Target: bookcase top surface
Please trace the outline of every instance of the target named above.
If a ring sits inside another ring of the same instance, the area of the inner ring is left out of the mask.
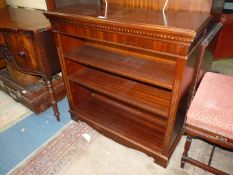
[[[53,10],[54,11],[46,12],[47,16],[53,15],[63,17],[79,18],[96,20],[102,22],[122,23],[134,25],[138,27],[144,27],[153,29],[154,28],[162,30],[166,30],[179,32],[184,33],[195,36],[202,28],[204,26],[208,23],[211,18],[210,14],[206,12],[200,12],[180,10],[168,10],[164,12],[160,10],[156,10],[135,8],[131,8],[119,6],[108,6],[107,10],[105,7],[101,8],[97,5],[85,4],[76,4],[74,5],[68,6]]]

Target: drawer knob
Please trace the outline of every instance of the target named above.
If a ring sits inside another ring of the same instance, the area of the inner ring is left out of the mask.
[[[26,53],[23,51],[19,51],[18,54],[19,56],[24,57],[26,56]]]

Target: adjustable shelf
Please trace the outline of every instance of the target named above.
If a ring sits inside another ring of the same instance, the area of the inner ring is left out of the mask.
[[[92,90],[111,97],[123,102],[148,111],[162,116],[166,119],[168,116],[169,107],[170,103],[171,93],[168,91],[134,81],[118,76],[107,73],[97,70],[90,68],[86,67],[68,77],[70,78],[68,79]]]
[[[68,58],[83,64],[96,68],[109,72],[130,78],[140,81],[148,83],[172,90],[174,72],[175,70],[175,64],[151,59],[146,59],[134,56],[116,53],[102,48],[98,48],[87,44],[74,49],[70,52],[64,54],[65,58]]]

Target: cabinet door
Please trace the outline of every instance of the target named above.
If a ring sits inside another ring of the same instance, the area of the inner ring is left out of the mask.
[[[14,62],[17,69],[25,72],[32,73],[40,73],[40,68],[38,60],[37,51],[36,53],[35,45],[32,33],[22,32],[6,32],[5,35],[7,42],[8,45],[14,57]]]

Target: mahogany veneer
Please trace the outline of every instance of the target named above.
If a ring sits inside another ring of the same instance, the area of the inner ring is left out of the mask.
[[[196,7],[184,10],[186,6],[182,6],[180,1],[181,8],[175,8],[164,13],[156,8],[152,10],[140,8],[136,5],[127,4],[130,1],[119,1],[109,0],[109,5],[106,12],[105,6],[90,4],[78,4],[61,8],[45,13],[52,25],[55,36],[69,101],[71,114],[73,119],[85,121],[100,132],[123,144],[142,151],[153,157],[157,163],[166,167],[171,156],[181,135],[186,111],[194,88],[199,79],[211,63],[206,60],[200,63],[198,49],[211,18],[209,11],[213,1],[209,1],[203,7],[195,10]],[[170,10],[173,3],[168,4]],[[201,63],[201,70],[197,69]]]

